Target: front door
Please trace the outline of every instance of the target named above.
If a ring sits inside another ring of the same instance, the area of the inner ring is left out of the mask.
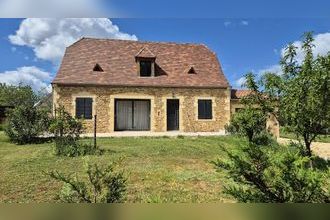
[[[179,100],[177,99],[168,99],[167,102],[167,129],[168,131],[179,130]]]
[[[118,131],[130,130],[135,131],[143,131],[150,130],[150,100],[115,100],[115,130]]]

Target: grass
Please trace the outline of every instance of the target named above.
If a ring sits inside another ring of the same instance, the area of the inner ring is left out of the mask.
[[[314,140],[317,142],[330,143],[330,135],[320,135]],[[296,140],[297,138],[295,134],[293,133],[292,133],[281,131],[280,133],[280,137],[285,138]]]
[[[48,143],[33,145],[25,145],[21,146],[10,143],[4,133],[0,131],[0,202],[18,202],[22,203],[33,202],[55,202],[55,196],[61,188],[61,184],[49,178],[44,172],[56,169],[68,174],[75,171],[80,175],[84,172],[83,161],[97,162],[102,165],[118,159],[122,160],[120,167],[124,170],[128,178],[128,185],[127,202],[219,202],[232,201],[221,193],[221,189],[227,180],[218,172],[214,168],[210,161],[224,155],[219,146],[232,147],[239,145],[243,141],[236,137],[225,136],[221,137],[191,137],[169,138],[164,137],[158,138],[98,138],[98,145],[107,151],[104,155],[72,158],[54,156],[52,149],[53,143]],[[83,141],[92,142],[90,138]]]

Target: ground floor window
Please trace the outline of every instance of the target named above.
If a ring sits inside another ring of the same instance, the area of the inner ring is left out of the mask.
[[[143,131],[150,130],[150,100],[140,100],[120,99],[116,99],[115,102],[115,130],[118,131],[130,130],[137,131]]]
[[[76,117],[79,118],[88,119],[92,119],[92,114],[93,114],[92,110],[93,104],[93,99],[91,98],[76,98]]]
[[[198,119],[211,119],[213,118],[212,109],[212,100],[198,100]]]

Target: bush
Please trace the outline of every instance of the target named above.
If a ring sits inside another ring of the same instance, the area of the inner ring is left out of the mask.
[[[217,169],[225,171],[227,177],[233,181],[225,185],[224,193],[232,196],[239,202],[313,202],[317,203],[330,201],[328,184],[329,174],[329,167],[319,169],[316,167],[310,168],[311,158],[301,155],[301,148],[294,144],[288,147],[279,147],[267,146],[261,147],[255,144],[251,144],[233,151],[223,150],[228,154],[228,159],[220,159],[214,162]]]
[[[242,109],[234,114],[230,121],[230,124],[225,127],[226,131],[233,134],[238,134],[248,138],[249,142],[253,142],[252,141],[255,135],[259,134],[265,130],[266,124],[266,116],[261,110],[247,106],[245,107],[247,108]]]
[[[55,138],[54,142],[55,148],[55,155],[60,156],[65,156],[72,157],[90,155],[101,155],[103,152],[103,150],[100,150],[98,146],[94,147],[93,145],[85,143],[79,143],[80,136],[83,131],[83,126],[82,121],[72,117],[70,114],[65,111],[63,107],[59,107],[61,108],[56,109],[56,115],[51,122],[49,130],[54,134]]]
[[[60,156],[64,156],[73,157],[89,155],[102,155],[104,151],[98,148],[97,146],[96,149],[93,145],[86,143],[80,143],[76,140],[70,137],[58,137],[54,139],[55,151],[55,155]]]
[[[119,203],[124,201],[124,197],[126,190],[126,181],[127,181],[122,172],[116,172],[114,164],[109,165],[104,168],[100,167],[96,164],[88,164],[86,171],[87,177],[87,181],[83,181],[78,178],[76,174],[64,175],[57,171],[53,171],[47,174],[56,180],[63,182],[64,184],[57,198],[62,202],[69,203]]]
[[[35,106],[26,106],[20,105],[22,106],[17,106],[8,113],[7,123],[5,127],[5,131],[11,141],[18,144],[25,144],[32,143],[39,139],[39,136],[43,134],[48,130],[49,122],[49,118],[48,116],[49,112],[45,110],[39,109]]]
[[[50,128],[49,129],[52,134],[56,137],[70,137],[74,139],[78,139],[81,134],[82,132],[83,134],[83,126],[82,121],[77,119],[73,117],[67,112],[65,110],[63,106],[59,107],[60,108],[55,109],[55,116],[52,120],[50,124]]]

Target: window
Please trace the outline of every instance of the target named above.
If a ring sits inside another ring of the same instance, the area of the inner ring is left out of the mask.
[[[212,119],[212,100],[198,100],[198,119]]]
[[[98,72],[103,72],[103,70],[99,64],[96,64],[93,69],[93,71]]]
[[[192,67],[191,67],[188,72],[188,74],[196,74],[196,72],[194,68]]]
[[[91,98],[76,98],[76,116],[77,118],[92,119],[92,109],[93,99]]]
[[[148,61],[142,60],[140,62],[140,76],[143,77],[148,77],[152,76],[152,61]]]

